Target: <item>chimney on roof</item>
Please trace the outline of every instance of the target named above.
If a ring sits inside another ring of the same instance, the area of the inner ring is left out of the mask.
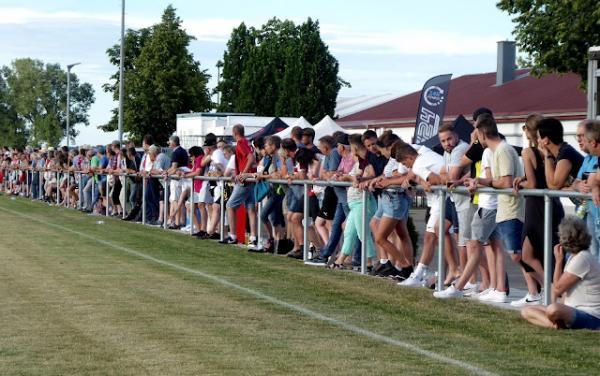
[[[515,76],[516,64],[516,45],[514,41],[499,41],[497,44],[497,65],[496,86],[500,86],[508,82],[513,80]]]

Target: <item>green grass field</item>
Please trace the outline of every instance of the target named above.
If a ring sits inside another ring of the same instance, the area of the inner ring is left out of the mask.
[[[253,255],[238,247],[224,246],[159,229],[103,218],[105,225],[95,224],[99,218],[24,200],[0,197],[0,375],[138,375],[142,374],[239,375],[290,374],[398,375],[529,374],[558,375],[597,375],[600,357],[599,334],[587,331],[553,331],[538,329],[522,322],[516,312],[499,310],[470,301],[437,301],[425,290],[404,289],[381,279],[305,266],[297,261],[271,255]]]

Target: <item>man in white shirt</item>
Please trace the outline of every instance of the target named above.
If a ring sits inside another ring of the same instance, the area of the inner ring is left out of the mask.
[[[408,188],[414,183],[422,185],[426,191],[427,202],[430,209],[430,216],[427,222],[424,238],[423,252],[416,268],[412,274],[404,281],[399,283],[399,285],[413,287],[424,287],[426,283],[426,278],[428,267],[432,260],[435,251],[436,239],[435,227],[439,220],[440,205],[438,196],[429,190],[431,185],[438,185],[442,183],[441,174],[444,168],[444,162],[443,157],[426,147],[422,146],[417,150],[411,145],[407,144],[397,146],[395,158],[398,162],[410,169],[408,173],[403,187]],[[451,274],[455,272],[456,265],[449,265]]]
[[[450,236],[446,238],[452,246],[451,258],[455,257],[454,248],[458,244],[459,253],[459,257],[461,269],[464,269],[467,261],[466,242],[471,236],[470,223],[474,213],[469,195],[454,193],[450,192],[446,204],[446,220],[450,222],[454,229],[454,234],[458,234],[457,238]],[[452,124],[445,124],[439,128],[438,135],[440,143],[445,152],[443,156],[445,166],[443,176],[443,182],[448,186],[462,185],[463,178],[469,175],[471,166],[462,164],[461,160],[469,148],[469,144],[461,140],[456,133]]]

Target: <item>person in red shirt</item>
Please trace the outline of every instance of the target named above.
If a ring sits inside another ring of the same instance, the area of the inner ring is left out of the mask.
[[[256,214],[256,207],[254,191],[254,184],[244,181],[249,178],[256,177],[256,159],[253,149],[244,135],[244,128],[240,123],[233,127],[232,133],[236,142],[235,163],[236,167],[234,179],[235,185],[231,195],[226,205],[229,228],[229,236],[224,239],[221,243],[228,244],[237,244],[238,242],[236,235],[236,218],[235,211],[243,204],[247,211],[249,219],[251,236],[249,246],[256,247],[258,243],[256,236],[257,221]]]

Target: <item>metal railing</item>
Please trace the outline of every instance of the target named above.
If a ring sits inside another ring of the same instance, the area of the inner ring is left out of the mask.
[[[146,224],[146,184],[149,178],[162,179],[164,184],[163,226],[166,230],[169,210],[168,199],[171,180],[179,180],[186,179],[192,181],[190,196],[190,210],[188,214],[190,223],[190,235],[195,227],[193,222],[195,206],[193,180],[218,182],[221,188],[220,201],[220,212],[219,225],[221,242],[225,237],[224,229],[225,225],[225,184],[233,179],[228,177],[208,177],[202,176],[191,178],[186,178],[175,175],[156,175],[150,176],[145,174],[101,173],[96,172],[93,176],[107,176],[142,177],[142,224]],[[549,304],[551,300],[551,289],[553,272],[552,267],[552,215],[553,207],[552,198],[568,198],[591,199],[590,195],[572,191],[541,189],[523,189],[518,192],[523,197],[532,196],[544,198],[544,304]],[[304,197],[303,204],[303,213],[304,217],[303,226],[303,260],[307,262],[309,253],[308,229],[309,207],[309,187],[313,185],[319,186],[350,187],[352,183],[344,182],[317,180],[300,180],[268,179],[267,182],[288,185],[302,185]],[[362,225],[361,230],[361,274],[367,274],[366,236],[369,224],[366,205],[370,192],[363,189]],[[432,191],[437,192],[440,207],[439,216],[439,229],[445,229],[445,202],[449,192],[465,195],[472,194],[464,187],[460,187],[450,190],[444,186],[433,186]],[[437,267],[438,271],[436,287],[439,292],[444,286],[445,273],[444,250],[445,236],[438,236]],[[513,189],[478,188],[475,192],[496,195],[514,195]],[[38,198],[42,198],[43,173],[49,171],[28,169],[19,171],[27,171],[34,174],[39,172],[39,193]],[[68,172],[55,171],[57,184],[57,195],[56,202],[60,205],[60,175]],[[26,191],[29,196],[33,198],[32,185],[27,172]],[[262,225],[257,221],[257,237],[260,242]],[[69,173],[78,176],[77,181],[81,183],[83,172],[71,172]],[[83,187],[79,186],[79,207],[81,207]],[[105,191],[106,196],[109,191],[109,183],[107,177]],[[261,204],[259,201],[257,213],[259,219],[261,211]],[[245,182],[255,183],[256,179],[246,179]],[[92,192],[94,189],[95,180],[92,175]],[[5,172],[5,187],[9,183]],[[422,187],[416,187],[416,191],[423,192]],[[127,186],[127,179],[124,179],[124,190]],[[393,186],[385,189],[401,189]],[[110,213],[106,204],[106,216]],[[65,200],[67,207],[69,194]],[[124,213],[126,205],[122,205]]]

